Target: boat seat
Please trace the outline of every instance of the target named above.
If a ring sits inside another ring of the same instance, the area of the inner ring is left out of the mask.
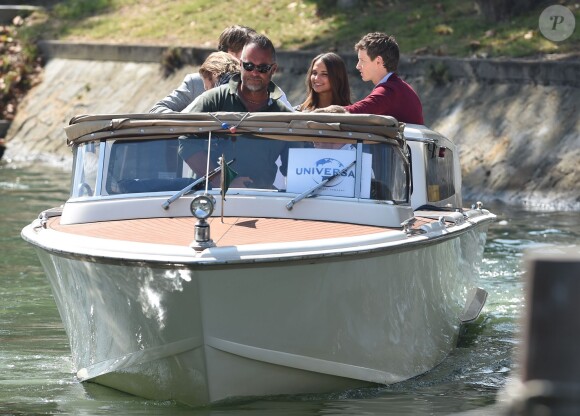
[[[373,178],[371,181],[371,186],[370,195],[371,199],[380,200],[392,200],[393,198],[392,193],[387,184],[382,181]]]

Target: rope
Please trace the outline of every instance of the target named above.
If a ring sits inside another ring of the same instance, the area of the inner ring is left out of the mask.
[[[211,113],[208,114],[215,119],[221,126],[224,130],[228,130],[233,134],[235,134],[238,126],[239,126],[250,113],[248,112],[243,115],[243,116],[238,123],[232,126],[225,122],[222,122],[215,114]]]

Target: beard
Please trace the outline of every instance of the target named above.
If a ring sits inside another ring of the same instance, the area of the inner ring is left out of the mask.
[[[245,89],[246,89],[253,92],[258,92],[266,90],[268,86],[267,82],[261,78],[256,78],[246,77],[242,79],[242,82]]]

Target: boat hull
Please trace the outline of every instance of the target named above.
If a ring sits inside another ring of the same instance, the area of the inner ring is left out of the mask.
[[[392,384],[426,372],[442,361],[454,346],[460,325],[459,317],[466,303],[468,291],[476,286],[477,268],[483,252],[487,221],[432,240],[404,246],[389,246],[337,256],[323,255],[297,259],[226,264],[166,264],[155,262],[88,257],[57,251],[35,243],[30,230],[22,234],[35,246],[50,283],[70,342],[74,365],[80,380],[88,380],[141,396],[154,399],[172,399],[191,405],[202,405],[233,397],[284,394],[332,392],[376,383]]]

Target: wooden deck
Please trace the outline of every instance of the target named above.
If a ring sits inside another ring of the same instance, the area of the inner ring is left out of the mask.
[[[251,244],[305,241],[330,238],[349,237],[385,232],[390,228],[331,222],[268,218],[225,217],[223,224],[218,216],[208,220],[211,227],[211,237],[217,246],[225,246]],[[194,217],[172,218],[160,218],[125,220],[68,225],[60,225],[60,217],[53,217],[48,222],[47,227],[56,231],[97,238],[120,240],[135,242],[177,245],[189,245],[194,237],[194,226],[197,221]],[[414,224],[414,228],[418,228],[423,224],[434,220],[421,219]]]

